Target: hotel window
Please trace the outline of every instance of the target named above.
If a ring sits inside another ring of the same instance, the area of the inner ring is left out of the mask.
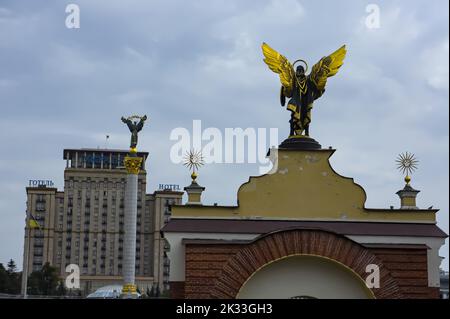
[[[35,232],[35,237],[38,237],[43,238],[44,234],[43,230],[40,230],[36,229]]]
[[[37,201],[36,204],[36,211],[45,211],[45,202]]]

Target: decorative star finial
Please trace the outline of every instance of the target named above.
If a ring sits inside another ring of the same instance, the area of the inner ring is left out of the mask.
[[[194,182],[197,177],[197,173],[196,172],[200,167],[204,165],[204,159],[202,155],[201,151],[197,151],[192,149],[190,151],[186,152],[186,153],[183,159],[183,165],[185,165],[190,170],[192,170],[191,178],[192,178]]]
[[[405,181],[408,185],[411,180],[410,176],[409,175],[417,169],[417,165],[419,161],[415,158],[415,155],[407,152],[399,154],[396,160],[397,164],[397,169],[403,173],[404,174],[406,174]]]

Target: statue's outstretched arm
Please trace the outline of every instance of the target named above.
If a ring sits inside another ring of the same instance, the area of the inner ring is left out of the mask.
[[[130,131],[131,133],[134,129],[134,126],[131,120],[129,119],[127,119],[123,117],[121,117],[122,122],[126,124]]]
[[[145,114],[141,119],[137,126],[137,131],[138,131],[142,130],[145,120],[147,120],[147,116]]]
[[[145,120],[143,119],[142,118],[138,124],[137,124],[136,128],[138,132],[142,130],[144,123]]]

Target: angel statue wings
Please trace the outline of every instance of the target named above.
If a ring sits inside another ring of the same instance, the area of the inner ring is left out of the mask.
[[[135,115],[134,115],[127,118],[123,117],[121,117],[122,122],[126,124],[127,124],[128,127],[131,133],[130,149],[135,150],[137,146],[138,140],[138,134],[142,129],[144,125],[144,123],[147,119],[147,116],[145,115],[142,117]]]
[[[286,103],[286,98],[290,98],[287,105],[287,109],[291,111],[290,128],[290,137],[303,136],[309,136],[309,125],[311,121],[311,111],[313,107],[313,102],[320,97],[325,92],[325,88],[328,78],[335,75],[343,64],[343,61],[346,55],[346,49],[344,45],[331,54],[320,59],[312,68],[310,74],[306,75],[308,68],[307,63],[303,60],[297,60],[292,64],[282,55],[263,42],[262,49],[265,58],[264,61],[273,72],[279,74],[281,83],[280,103],[284,107]],[[304,65],[298,65],[294,71],[296,62],[302,62]]]

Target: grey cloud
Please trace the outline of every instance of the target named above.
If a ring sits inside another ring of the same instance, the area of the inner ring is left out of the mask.
[[[123,148],[127,143],[128,133],[119,120],[122,115],[136,113],[149,114],[150,120],[142,134],[141,147],[151,153],[148,162],[148,192],[153,191],[162,182],[184,185],[189,182],[189,175],[185,168],[170,162],[170,131],[177,127],[191,128],[193,119],[201,119],[203,128],[250,127],[278,127],[280,141],[288,134],[287,122],[289,114],[280,107],[278,101],[279,79],[263,64],[260,46],[263,40],[291,59],[304,58],[311,64],[345,43],[349,47],[345,64],[337,76],[329,80],[326,95],[314,104],[312,134],[325,146],[332,145],[338,149],[330,161],[339,173],[352,177],[367,190],[369,207],[399,206],[395,192],[402,187],[402,177],[395,169],[394,160],[398,153],[406,150],[416,153],[420,160],[420,167],[413,177],[413,185],[421,190],[418,203],[423,207],[433,206],[441,208],[438,219],[440,227],[448,232],[448,1],[377,1],[381,10],[381,29],[369,30],[364,25],[366,3],[359,1],[189,1],[126,1],[83,1],[75,1],[81,8],[81,29],[72,31],[64,27],[65,3],[60,1],[1,1],[0,6],[0,140],[2,147],[0,162],[0,215],[2,219],[0,241],[12,243],[0,247],[0,263],[14,257],[20,264],[22,254],[26,182],[28,178],[52,178],[61,189],[63,176],[62,150],[66,147],[103,147],[105,134],[110,134],[109,148]],[[211,164],[201,170],[198,182],[207,187],[205,198],[206,203],[236,204],[236,189],[252,175],[258,175],[258,164]],[[448,245],[441,253],[448,257]]]

